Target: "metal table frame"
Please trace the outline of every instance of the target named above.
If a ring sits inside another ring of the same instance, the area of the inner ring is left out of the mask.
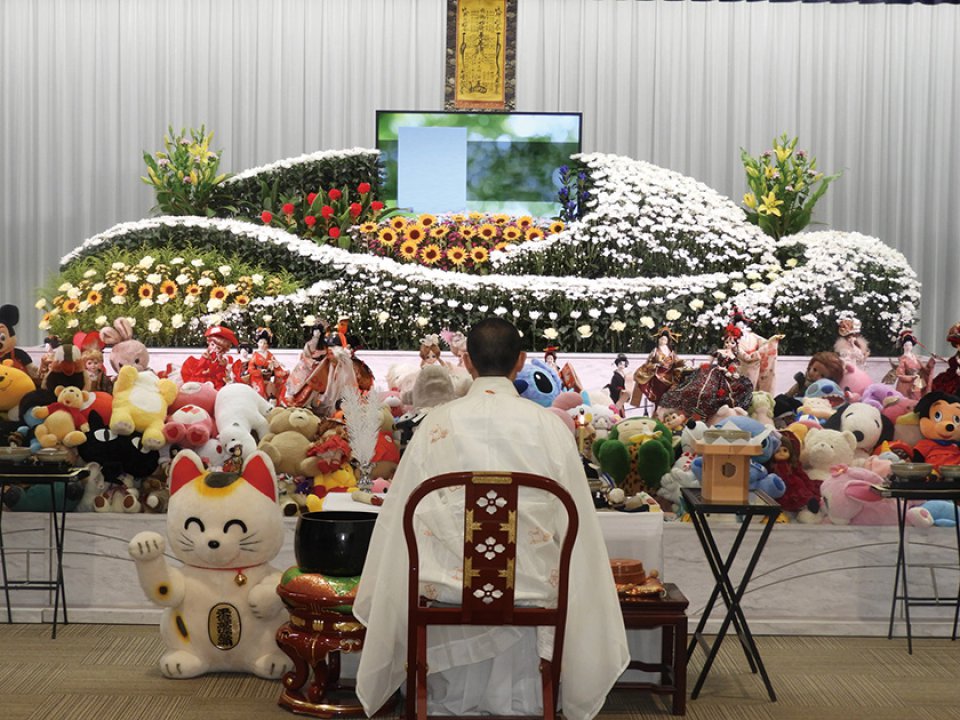
[[[0,473],[0,497],[7,486],[17,484],[47,485],[50,489],[51,506],[49,511],[52,524],[54,547],[56,558],[56,579],[38,580],[10,580],[8,571],[2,525],[4,510],[0,501],[0,569],[2,569],[3,587],[9,624],[13,623],[10,593],[18,590],[51,591],[54,595],[54,608],[51,639],[56,639],[58,616],[62,606],[63,624],[68,624],[67,606],[62,564],[63,560],[66,512],[66,483],[85,477],[88,473],[87,468],[74,468],[68,471],[59,473],[39,473],[19,474],[8,472]],[[56,485],[59,483],[63,484],[63,500],[58,510],[56,496]]]
[[[932,486],[928,488],[901,488],[881,486],[873,486],[874,491],[885,497],[895,498],[897,503],[898,535],[898,547],[895,577],[888,633],[888,639],[892,639],[896,612],[897,602],[902,600],[908,645],[908,654],[912,654],[912,633],[910,613],[910,607],[954,606],[955,610],[951,639],[956,641],[958,632],[958,619],[960,619],[960,586],[956,598],[949,601],[938,597],[910,597],[907,577],[906,544],[906,517],[911,501],[924,501],[938,499],[954,502],[954,515],[958,557],[958,566],[960,566],[960,509],[957,504],[960,499],[960,488],[936,489],[936,483],[928,483]],[[901,579],[903,591],[899,594]]]
[[[752,503],[714,503],[704,500],[700,488],[681,488],[689,509],[691,519],[715,580],[715,584],[687,650],[689,660],[698,644],[703,644],[708,655],[691,694],[691,699],[697,698],[732,622],[752,673],[759,673],[771,701],[776,701],[776,695],[742,609],[741,601],[781,509],[777,502],[762,492],[751,493]],[[707,518],[711,514],[735,514],[742,518],[735,540],[725,558],[717,545]],[[767,519],[739,582],[736,586],[729,575],[752,520],[757,517]],[[722,599],[727,611],[712,646],[708,646],[703,636],[704,629],[719,595]]]

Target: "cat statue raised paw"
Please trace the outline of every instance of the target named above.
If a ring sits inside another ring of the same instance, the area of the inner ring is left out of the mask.
[[[293,667],[288,657],[278,648],[274,635],[286,619],[283,605],[276,591],[282,573],[269,564],[282,547],[284,526],[278,502],[277,481],[271,461],[262,451],[249,456],[241,473],[206,471],[200,458],[192,451],[182,450],[170,466],[170,497],[167,515],[167,533],[172,554],[185,564],[182,568],[172,567],[164,557],[166,541],[156,532],[140,532],[129,542],[129,552],[136,563],[140,583],[149,600],[165,608],[159,629],[167,650],[159,661],[162,674],[170,678],[191,678],[210,672],[231,671],[252,673],[266,679],[277,679]]]

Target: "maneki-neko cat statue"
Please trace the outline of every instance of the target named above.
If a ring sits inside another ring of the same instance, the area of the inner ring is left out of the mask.
[[[170,497],[167,515],[167,533],[172,554],[185,564],[180,568],[172,567],[164,557],[166,544],[162,536],[154,532],[141,532],[130,541],[128,551],[136,563],[140,583],[149,600],[165,608],[159,629],[167,649],[160,661],[161,672],[168,678],[191,678],[210,672],[230,671],[251,673],[274,680],[291,669],[291,661],[276,647],[275,634],[286,618],[276,589],[282,574],[269,564],[282,547],[284,527],[278,500],[277,482],[271,461],[264,453],[256,452],[247,459],[241,473],[206,471],[200,458],[190,450],[182,450],[170,466]]]

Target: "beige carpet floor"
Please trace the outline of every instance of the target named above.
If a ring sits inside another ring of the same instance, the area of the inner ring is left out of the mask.
[[[140,626],[72,625],[60,628],[57,640],[51,640],[49,625],[0,625],[0,720],[265,720],[296,717],[276,705],[280,684],[247,676],[222,674],[175,682],[161,677],[157,664],[162,648],[157,628]],[[913,655],[908,655],[904,639],[800,637],[757,637],[758,644],[779,698],[775,704],[768,700],[759,677],[751,674],[736,641],[726,642],[698,700],[687,701],[687,717],[697,720],[960,720],[960,641],[924,638],[915,641]],[[669,717],[669,699],[635,691],[613,691],[601,714],[602,720],[640,720]],[[689,669],[689,684],[691,688],[704,656],[698,649]]]

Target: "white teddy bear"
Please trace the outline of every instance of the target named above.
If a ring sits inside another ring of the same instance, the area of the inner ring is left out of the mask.
[[[802,465],[811,479],[821,481],[831,478],[830,468],[837,465],[844,465],[849,466],[853,464],[858,441],[851,432],[826,429],[811,428],[805,437],[800,457]]]

